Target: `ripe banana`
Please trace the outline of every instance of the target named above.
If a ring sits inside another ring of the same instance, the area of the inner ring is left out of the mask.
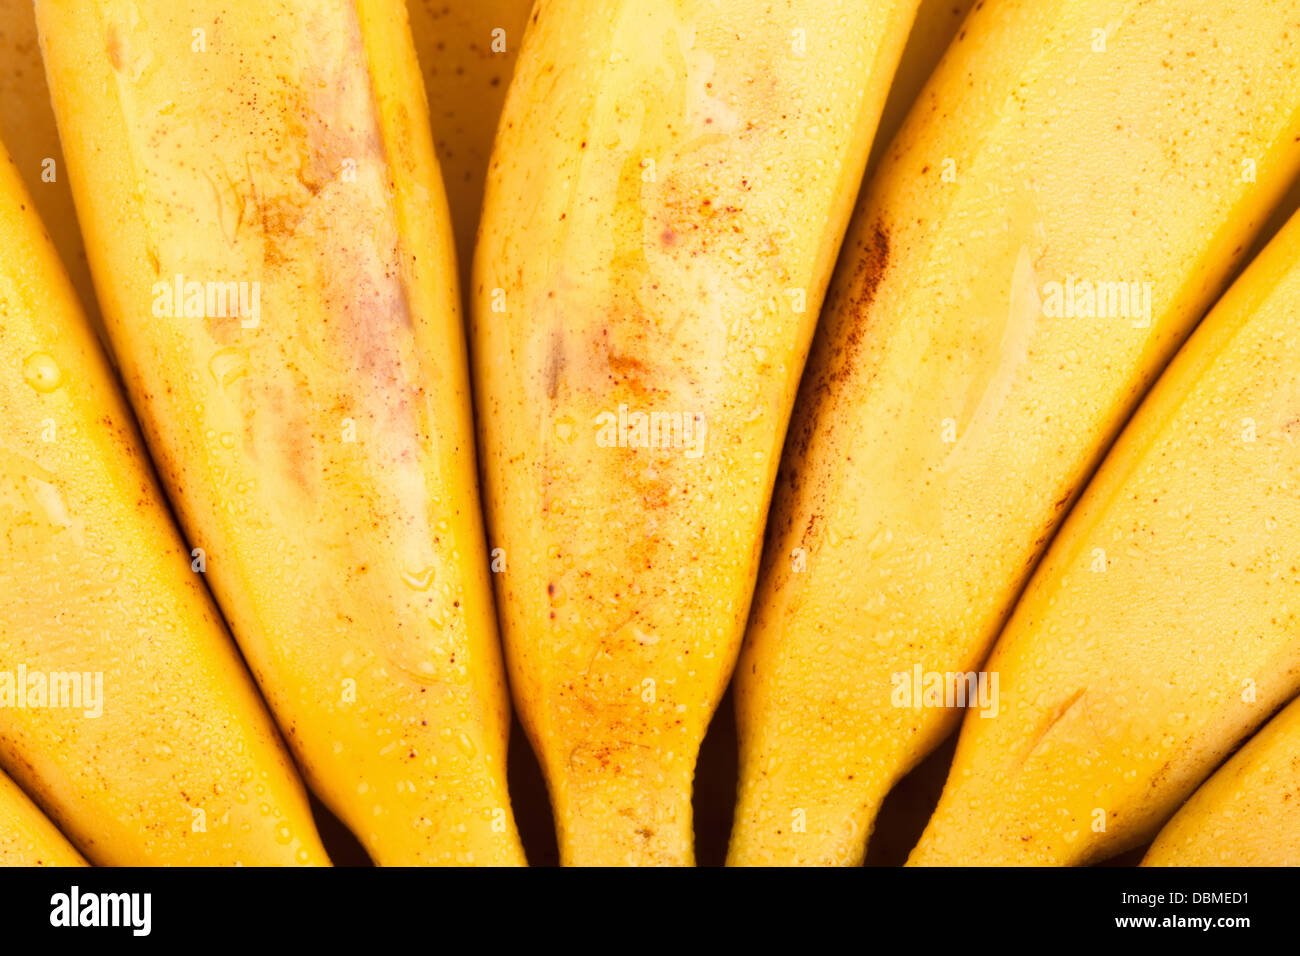
[[[0,436],[0,761],[93,861],[116,865],[326,864],[301,782],[174,527],[125,404],[15,168],[0,149]]]
[[[1142,866],[1300,866],[1300,701],[1291,704],[1245,744],[1242,749],[1201,786],[1160,833],[1142,861]]]
[[[548,779],[565,864],[685,864],[692,860],[691,787],[698,747],[731,670],[747,612],[768,499],[795,387],[891,75],[914,12],[915,2],[688,0],[684,2],[552,0],[538,4],[508,97],[489,174],[475,271],[473,344],[490,530],[506,571],[496,579],[516,703]]]
[[[866,174],[870,177],[890,145],[943,55],[958,32],[964,19],[976,0],[921,0],[881,115],[878,132],[872,147]]]
[[[1234,746],[1300,689],[1300,541],[1293,532],[1300,520],[1298,423],[1300,364],[1300,222],[1297,217],[1284,229],[1217,305],[1145,399],[1054,541],[985,667],[1000,678],[1000,709],[995,719],[967,716],[944,793],[910,864],[1078,864],[1096,861],[1140,844],[1152,834]]]
[[[447,4],[445,0],[408,0],[411,28],[428,95],[437,156],[447,191],[462,285],[469,290],[474,246],[478,227],[487,168],[498,121],[532,6],[532,0],[473,0]]]
[[[804,377],[769,523],[766,555],[735,687],[740,745],[739,800],[729,859],[734,864],[818,864],[859,862],[880,801],[896,780],[942,740],[956,722],[958,694],[990,688],[956,679],[979,665],[1044,545],[1132,406],[1215,294],[1300,163],[1300,76],[1283,39],[1300,21],[1300,2],[1263,3],[1247,17],[1226,18],[1215,1],[991,0],[970,14],[861,200]]]
[[[477,497],[469,394],[450,227],[404,5],[396,0],[140,0],[134,3],[39,0],[37,11],[53,98],[110,334],[156,462],[223,611],[313,788],[381,864],[523,863],[506,787],[508,710]]]
[[[0,773],[0,867],[71,866],[86,866],[85,862],[59,831],[9,778]]]
[[[19,170],[80,297],[82,305],[102,339],[102,324],[60,145],[41,56],[32,0],[0,0],[0,138],[9,148],[11,158]]]

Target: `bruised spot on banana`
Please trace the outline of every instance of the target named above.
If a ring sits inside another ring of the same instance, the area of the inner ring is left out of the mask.
[[[765,555],[735,683],[740,759],[739,797],[729,856],[732,865],[860,863],[879,804],[895,782],[947,736],[960,717],[947,692],[927,700],[926,682],[993,686],[980,666],[1047,542],[1137,401],[1226,282],[1300,166],[1300,80],[1281,41],[1300,15],[1297,2],[1263,5],[1249,17],[1224,19],[1216,3],[992,0],[973,8],[863,192],[806,370],[773,500]],[[972,717],[984,730],[1007,723],[1004,711],[996,719]],[[1090,712],[1085,698],[1065,719]]]

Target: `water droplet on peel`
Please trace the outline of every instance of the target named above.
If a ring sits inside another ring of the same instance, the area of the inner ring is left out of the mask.
[[[409,587],[418,591],[428,590],[432,586],[435,575],[435,568],[430,566],[418,571],[403,571],[401,576],[404,583]]]
[[[571,442],[575,436],[575,421],[571,418],[566,416],[555,421],[553,429],[556,438],[561,441],[567,444]]]
[[[457,738],[456,742],[458,747],[466,757],[473,757],[477,751],[474,743],[466,733],[461,732]]]
[[[638,643],[649,646],[659,643],[659,636],[652,633],[643,631],[639,628],[633,626],[633,634]]]
[[[274,837],[277,843],[281,845],[287,845],[292,842],[293,836],[290,826],[286,823],[281,823],[275,827],[274,833]]]
[[[23,374],[27,383],[39,392],[46,393],[54,391],[62,384],[62,373],[52,356],[46,353],[38,352],[28,356],[23,364]]]
[[[213,355],[209,363],[209,369],[216,383],[223,389],[227,388],[238,379],[248,373],[249,369],[248,357],[243,350],[231,347],[220,350]]]

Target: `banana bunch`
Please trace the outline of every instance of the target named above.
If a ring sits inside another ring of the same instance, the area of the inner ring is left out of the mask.
[[[0,373],[0,865],[520,865],[548,858],[537,814],[553,814],[557,861],[567,865],[688,865],[723,852],[732,782],[722,754],[738,755],[729,865],[859,865],[887,794],[961,725],[947,780],[908,865],[1076,865],[1145,847],[1144,865],[1299,865],[1300,696],[1300,213],[1300,76],[1290,59],[1300,0],[1224,5],[1206,0],[42,0],[0,2]]]

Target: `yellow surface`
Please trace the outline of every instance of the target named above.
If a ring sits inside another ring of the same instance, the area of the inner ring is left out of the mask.
[[[530,0],[407,0],[412,32],[425,81],[437,155],[446,188],[456,242],[456,250],[462,286],[468,287],[489,159],[497,126],[532,5]]]
[[[205,550],[208,580],[310,784],[381,864],[522,864],[504,778],[508,711],[477,498],[467,376],[450,226],[404,5],[396,1],[41,0],[37,7],[53,98],[110,334],[158,468],[194,547]],[[176,278],[203,284],[242,283],[247,313],[220,315],[220,300],[199,298],[187,317],[165,301]]]
[[[548,778],[563,861],[572,864],[683,864],[692,861],[691,784],[699,745],[731,671],[747,611],[770,490],[796,384],[888,84],[913,15],[915,3],[763,2],[554,0],[542,4],[525,40],[493,156],[475,271],[474,349],[490,529],[506,568],[496,579],[516,703]],[[703,422],[704,432],[660,434],[652,446],[619,445],[619,405],[627,416],[652,413]]]
[[[985,667],[1000,675],[1001,711],[997,719],[966,718],[944,795],[910,861],[914,864],[1083,864],[1101,859],[1145,842],[1237,743],[1300,689],[1300,542],[1293,532],[1300,520],[1300,444],[1296,443],[1300,369],[1300,219],[1295,219],[1231,288],[1170,366],[1129,424],[1053,543]]]
[[[868,164],[868,177],[875,170],[937,65],[957,34],[966,15],[976,0],[921,0],[882,113],[877,136],[873,144]]]
[[[0,761],[93,861],[107,864],[162,865],[326,863],[301,783],[166,510],[128,411],[14,167],[0,151],[0,422],[0,692]],[[79,675],[79,699],[69,676]]]
[[[73,866],[86,866],[85,861],[56,828],[9,778],[0,773],[0,867]]]
[[[1006,0],[974,10],[887,154],[855,218],[806,373],[773,503],[765,562],[735,687],[740,741],[740,795],[730,854],[733,864],[859,862],[880,801],[896,780],[943,739],[959,716],[952,707],[898,706],[914,675],[967,673],[979,667],[1030,570],[1082,484],[1139,397],[1207,306],[1300,165],[1300,78],[1291,44],[1300,2],[1259,3],[1248,16],[1226,18],[1217,1]],[[1107,308],[1100,317],[1045,307],[1055,290],[1074,283],[1151,283],[1151,322]]]
[[[1195,793],[1163,829],[1141,863],[1146,866],[1300,866],[1300,701],[1291,704],[1253,737]]]
[[[40,50],[32,0],[0,0],[0,135],[18,169],[92,323],[99,327],[99,312],[51,105]]]

